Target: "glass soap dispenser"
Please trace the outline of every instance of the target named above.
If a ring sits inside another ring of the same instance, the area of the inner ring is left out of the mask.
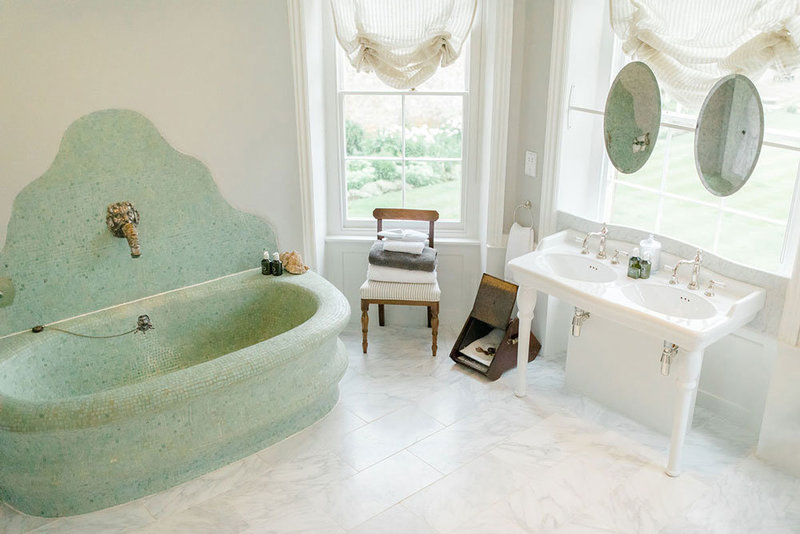
[[[640,273],[641,267],[639,255],[639,247],[634,248],[629,259],[628,264],[627,276],[636,279],[640,278]]]
[[[660,267],[660,254],[662,246],[661,243],[654,238],[654,234],[650,233],[647,239],[640,240],[640,245],[642,257],[649,252],[652,272],[657,272]]]

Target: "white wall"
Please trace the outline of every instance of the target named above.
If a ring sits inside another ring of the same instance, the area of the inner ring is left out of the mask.
[[[236,208],[261,216],[275,228],[282,249],[302,249],[295,114],[287,6],[285,0],[241,0],[234,2],[203,0],[149,0],[133,1],[78,0],[67,2],[14,0],[3,2],[0,12],[0,63],[2,70],[0,97],[0,244],[4,243],[13,199],[24,186],[41,175],[51,164],[65,129],[77,118],[93,111],[109,108],[130,108],[147,116],[176,149],[196,157],[208,165],[224,197]]]
[[[800,476],[800,389],[800,347],[780,342],[778,346],[777,359],[771,381],[757,452],[759,456],[797,476]]]
[[[512,67],[504,220],[504,230],[508,230],[512,224],[514,208],[526,200],[532,200],[534,221],[538,221],[541,189],[542,163],[544,154],[553,16],[553,0],[514,0],[514,32],[512,48]],[[524,175],[524,159],[526,150],[536,151],[538,155],[537,178],[532,178]],[[527,215],[519,214],[520,224],[529,224]]]

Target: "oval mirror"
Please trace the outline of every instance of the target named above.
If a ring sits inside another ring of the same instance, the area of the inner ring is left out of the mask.
[[[764,117],[762,103],[754,84],[744,75],[735,74],[724,77],[716,83],[707,96],[700,111],[695,132],[695,162],[698,173],[705,188],[715,196],[727,196],[739,190],[746,182],[754,169],[760,154],[764,131]]]
[[[646,163],[654,148],[658,135],[661,119],[661,97],[659,87],[652,70],[644,63],[636,61],[628,64],[620,70],[611,87],[606,101],[604,121],[604,130],[606,151],[614,167],[622,173],[629,174],[638,170]]]

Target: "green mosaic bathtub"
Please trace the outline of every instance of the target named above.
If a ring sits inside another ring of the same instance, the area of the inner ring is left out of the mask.
[[[67,128],[50,168],[16,196],[0,261],[0,501],[29,514],[48,516],[74,515],[118,504],[173,486],[259,450],[311,424],[333,407],[347,359],[338,336],[349,317],[349,306],[341,293],[317,274],[262,276],[258,267],[264,250],[280,250],[277,238],[266,220],[236,210],[222,198],[209,169],[198,159],[174,150],[149,119],[132,110],[103,110],[81,117]],[[111,235],[104,222],[107,204],[130,200],[140,214],[141,258],[132,259],[127,241]],[[86,334],[107,335],[132,329],[141,313],[149,315],[156,329],[119,338],[100,340],[75,337],[48,329],[35,335],[29,328],[40,323]]]
[[[348,364],[344,348],[337,337],[349,318],[349,306],[342,294],[323,278],[311,272],[302,275],[264,276],[257,269],[162,294],[59,323],[60,328],[102,336],[131,329],[138,315],[148,313],[156,329],[113,339],[83,339],[47,329],[41,333],[22,333],[0,340],[0,498],[15,508],[32,515],[57,516],[83,513],[121,503],[173,486],[263,448],[309,425],[331,409],[338,397],[338,382]]]

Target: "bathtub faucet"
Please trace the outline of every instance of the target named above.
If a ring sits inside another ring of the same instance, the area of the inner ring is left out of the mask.
[[[141,254],[137,228],[139,221],[139,214],[131,202],[126,201],[110,204],[107,208],[107,213],[106,222],[109,229],[116,237],[126,237],[131,251],[132,258],[138,258]]]

